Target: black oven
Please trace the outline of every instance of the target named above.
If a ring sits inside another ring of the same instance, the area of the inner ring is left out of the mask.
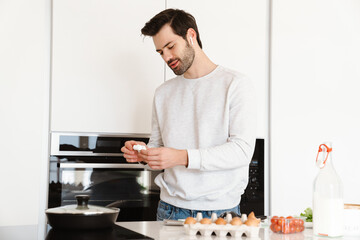
[[[251,161],[249,167],[249,175],[247,188],[246,188],[244,193],[241,197],[240,207],[241,213],[249,214],[252,210],[256,216],[265,216],[264,206],[265,208],[265,177],[264,179],[265,173],[265,164],[264,143],[264,139],[256,139],[256,143],[254,153]]]
[[[136,134],[128,135],[61,133],[53,132],[51,138],[51,147],[48,208],[72,204],[76,204],[75,195],[84,194],[90,195],[90,199],[89,204],[104,206],[113,206],[121,208],[117,221],[141,221],[156,220],[156,212],[160,194],[160,190],[154,182],[155,177],[162,171],[152,171],[148,166],[137,163],[127,163],[120,150],[126,140],[137,140],[147,143],[149,139],[147,135]]]

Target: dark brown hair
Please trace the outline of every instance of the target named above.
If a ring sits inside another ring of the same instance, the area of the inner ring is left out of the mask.
[[[165,24],[169,24],[173,30],[174,33],[180,36],[186,40],[187,29],[191,28],[195,30],[197,37],[197,41],[201,49],[202,45],[199,34],[195,18],[190,14],[182,10],[176,9],[167,9],[155,15],[152,19],[149,20],[141,30],[141,33],[145,36],[152,36],[156,35]]]

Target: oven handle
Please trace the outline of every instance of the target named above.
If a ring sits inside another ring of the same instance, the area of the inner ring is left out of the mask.
[[[70,168],[86,168],[105,169],[115,168],[118,169],[143,169],[152,170],[148,165],[140,164],[123,164],[99,163],[60,163],[60,167],[61,169]]]

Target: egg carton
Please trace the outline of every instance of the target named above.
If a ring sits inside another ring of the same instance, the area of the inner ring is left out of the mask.
[[[260,226],[248,226],[244,224],[240,225],[230,225],[232,218],[231,214],[227,214],[225,219],[227,224],[223,225],[219,225],[215,223],[217,217],[214,212],[211,219],[212,224],[201,224],[200,221],[202,218],[202,216],[198,214],[197,219],[196,217],[197,223],[193,224],[184,224],[185,231],[187,235],[194,236],[199,233],[203,236],[211,236],[214,232],[217,237],[225,237],[229,232],[232,237],[239,238],[244,234],[250,238],[258,238],[259,234]],[[246,221],[246,215],[241,217],[243,223]]]

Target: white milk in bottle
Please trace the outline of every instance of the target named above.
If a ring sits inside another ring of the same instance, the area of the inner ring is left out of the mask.
[[[343,235],[344,231],[344,223],[343,219],[344,215],[343,188],[342,183],[333,166],[332,161],[332,148],[331,143],[325,143],[320,145],[316,161],[317,165],[320,169],[318,174],[314,181],[313,194],[313,235],[333,237],[338,237]]]

